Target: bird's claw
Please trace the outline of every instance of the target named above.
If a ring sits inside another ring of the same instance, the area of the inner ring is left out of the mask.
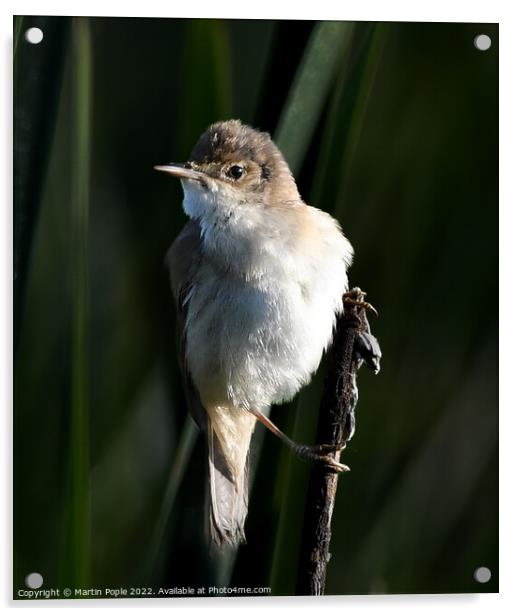
[[[346,294],[344,297],[344,302],[351,305],[355,306],[360,307],[378,316],[378,313],[374,306],[367,302],[363,300],[357,300],[350,297]]]
[[[320,464],[322,464],[330,471],[338,473],[342,473],[351,470],[348,466],[339,462],[335,457],[335,454],[344,450],[346,446],[346,442],[342,442],[336,445],[319,445],[311,446],[301,445],[297,446],[295,450],[297,455],[301,458],[307,460]]]
[[[344,303],[363,308],[368,311],[373,313],[378,317],[378,313],[374,306],[364,300],[366,293],[357,287],[347,292],[343,295],[343,299]]]
[[[323,463],[327,470],[337,473],[343,473],[351,470],[346,464],[343,464],[338,461],[331,455],[327,456],[323,456],[320,461]]]

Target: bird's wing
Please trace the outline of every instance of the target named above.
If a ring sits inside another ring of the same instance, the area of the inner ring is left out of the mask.
[[[191,219],[183,228],[169,249],[166,258],[166,264],[169,270],[171,287],[176,306],[177,315],[176,324],[176,331],[178,356],[188,410],[201,429],[206,429],[207,415],[190,375],[186,361],[186,345],[185,326],[189,304],[189,294],[193,281],[194,274],[201,257],[201,244],[200,227],[197,221]]]
[[[185,394],[189,411],[196,422],[207,434],[208,444],[209,498],[207,502],[210,537],[218,545],[244,541],[244,525],[247,512],[248,492],[248,462],[246,457],[243,467],[237,472],[230,462],[229,452],[223,445],[208,414],[201,401],[188,369],[185,350],[186,346],[185,327],[190,298],[190,291],[194,283],[194,275],[201,258],[201,240],[199,223],[192,220],[186,224],[168,251],[166,261],[169,270],[172,289],[177,311],[177,344]],[[254,416],[248,416],[252,421],[247,437],[249,442],[254,425]]]

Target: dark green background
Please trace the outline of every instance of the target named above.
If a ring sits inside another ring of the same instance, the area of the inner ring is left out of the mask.
[[[184,160],[200,133],[213,121],[234,117],[273,133],[296,173],[303,198],[338,217],[357,254],[349,279],[366,290],[381,314],[372,324],[384,350],[381,374],[361,373],[357,432],[342,457],[353,471],[339,480],[327,589],[328,594],[498,591],[497,413],[498,253],[498,26],[489,24],[339,23],[152,19],[15,17],[15,230],[14,587],[19,589],[27,572],[42,572],[46,587],[205,585],[271,586],[274,594],[293,594],[308,469],[259,426],[254,447],[255,476],[246,531],[249,542],[236,553],[209,555],[204,542],[205,448],[186,415],[176,363],[173,308],[162,258],[184,221],[179,183],[152,171],[153,164]],[[271,413],[276,422],[299,441],[313,441],[321,373],[294,403]],[[43,43],[32,47],[23,38],[24,29],[35,24],[45,31]],[[472,41],[478,33],[489,33],[494,44],[487,53],[476,50]],[[489,566],[494,576],[485,586],[473,581],[478,566]]]

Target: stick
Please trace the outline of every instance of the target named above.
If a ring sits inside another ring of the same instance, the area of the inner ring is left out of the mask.
[[[356,379],[358,369],[364,362],[377,374],[381,353],[378,342],[371,334],[366,314],[367,309],[376,311],[364,299],[365,295],[359,288],[355,288],[344,296],[344,314],[339,318],[330,354],[329,365],[320,406],[316,443],[331,444],[339,448],[335,458],[339,460],[341,446],[352,438],[355,428],[355,409],[358,398]],[[338,474],[317,463],[311,471],[305,509],[296,591],[298,595],[324,595],[325,589],[327,564],[330,559],[329,547],[331,538],[331,524],[338,480]]]

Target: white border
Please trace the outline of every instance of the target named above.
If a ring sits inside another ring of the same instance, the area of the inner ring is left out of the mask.
[[[160,2],[151,0],[141,3],[123,4],[107,0],[74,3],[48,0],[44,3],[32,1],[4,2],[2,9],[2,39],[4,54],[0,65],[2,90],[4,94],[0,179],[4,200],[1,210],[3,299],[1,303],[2,361],[0,372],[0,391],[3,397],[2,456],[1,526],[3,539],[0,576],[3,603],[22,612],[36,608],[59,609],[81,608],[102,613],[108,609],[134,609],[146,611],[153,607],[178,611],[209,610],[219,612],[238,609],[256,611],[270,609],[277,611],[295,609],[303,613],[336,607],[346,612],[361,611],[367,614],[380,614],[383,608],[387,616],[410,614],[438,614],[441,609],[444,615],[506,613],[519,602],[515,595],[519,567],[519,549],[518,448],[520,403],[516,359],[518,352],[518,286],[520,259],[519,222],[520,195],[519,184],[520,102],[518,76],[520,10],[507,0],[473,1],[437,0],[434,4],[399,0],[387,1],[360,0],[356,3],[325,0],[306,5],[293,5],[267,0],[254,3],[235,1]],[[32,14],[120,16],[139,16],[334,19],[389,21],[433,21],[500,22],[500,198],[500,366],[501,370],[500,387],[501,419],[500,436],[501,489],[500,504],[500,595],[440,595],[298,598],[167,600],[138,600],[54,602],[11,602],[11,464],[12,352],[12,109],[11,62],[12,14]]]
[[[55,15],[127,16],[204,17],[287,19],[335,19],[389,21],[431,21],[448,22],[452,21],[497,22],[504,11],[510,10],[506,2],[499,1],[492,3],[481,0],[463,1],[437,0],[427,6],[420,2],[404,1],[366,0],[362,2],[339,2],[332,0],[322,0],[310,3],[284,3],[273,0],[246,3],[242,0],[222,0],[218,2],[203,0],[195,2],[174,2],[149,0],[145,3],[128,3],[124,5],[118,2],[98,0],[71,3],[63,1],[48,0],[44,3],[34,1],[5,2],[16,14]]]

